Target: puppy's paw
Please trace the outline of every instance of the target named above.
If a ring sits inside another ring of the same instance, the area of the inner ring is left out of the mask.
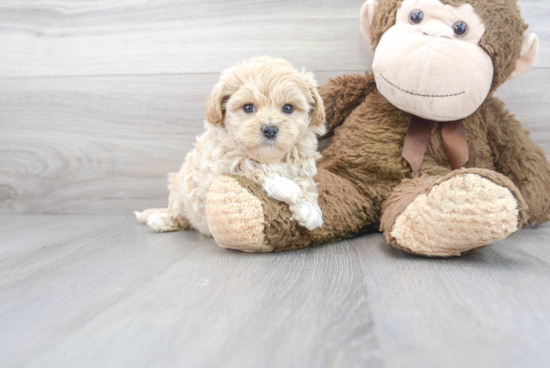
[[[296,221],[302,226],[311,231],[312,230],[322,227],[323,223],[322,213],[320,208],[318,205],[314,205],[308,202],[300,202],[302,203],[294,204],[290,205],[289,208],[292,213],[291,219]]]
[[[284,202],[291,204],[300,202],[303,197],[303,192],[299,185],[290,179],[284,177],[278,176],[273,178],[268,178],[262,186],[263,189],[268,196],[273,198],[279,201]]]

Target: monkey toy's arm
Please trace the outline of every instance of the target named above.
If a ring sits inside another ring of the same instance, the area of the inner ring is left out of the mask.
[[[550,165],[545,156],[544,151],[529,138],[529,132],[523,129],[522,125],[504,107],[504,103],[497,99],[492,99],[487,105],[487,119],[491,121],[489,128],[489,140],[493,150],[497,170],[511,179],[520,191],[529,207],[529,217],[527,221],[528,225],[535,225],[548,221],[550,212]]]
[[[375,81],[373,75],[367,73],[364,75],[346,75],[332,79],[319,87],[319,91],[324,103],[326,114],[326,122],[327,132],[324,137],[331,136],[335,128],[341,124],[346,118],[360,103],[364,101],[368,94],[372,92],[375,88]]]

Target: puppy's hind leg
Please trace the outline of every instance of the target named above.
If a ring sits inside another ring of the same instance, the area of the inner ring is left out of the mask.
[[[168,211],[170,209],[162,208],[160,209],[149,209],[141,212],[135,211],[134,213],[138,221],[145,222],[156,232],[168,232],[173,231],[190,229],[190,224],[183,216],[179,215],[175,216]]]
[[[147,222],[149,216],[155,213],[163,213],[167,212],[167,208],[159,208],[157,209],[148,209],[141,212],[137,211],[134,211],[137,220],[141,222]]]
[[[156,232],[167,232],[191,229],[191,225],[187,218],[183,217],[183,204],[179,191],[177,174],[173,173],[169,173],[169,185],[168,189],[170,190],[169,203],[169,207],[161,209],[149,209],[142,212],[134,212],[138,220],[145,222]]]
[[[174,215],[166,210],[162,212],[151,213],[147,219],[147,224],[156,232],[168,232],[182,230],[187,230],[191,228],[189,221],[181,215]]]

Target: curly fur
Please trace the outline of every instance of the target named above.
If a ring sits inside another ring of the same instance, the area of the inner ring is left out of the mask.
[[[173,231],[192,227],[209,236],[211,231],[206,220],[205,209],[209,189],[214,180],[224,174],[242,175],[263,186],[267,195],[289,204],[295,220],[310,230],[322,226],[322,216],[318,204],[317,189],[313,178],[317,172],[316,162],[321,156],[317,151],[317,136],[325,133],[324,119],[325,115],[322,101],[318,94],[312,73],[304,71],[298,72],[287,61],[266,57],[251,59],[225,71],[206,102],[206,132],[198,138],[196,146],[188,155],[179,173],[170,173],[170,194],[168,209],[150,210],[136,214],[138,220],[144,221],[156,231]],[[275,141],[267,140],[260,130],[267,124],[278,127],[278,131]],[[251,114],[243,113],[242,106],[249,103],[254,104],[257,110]],[[281,107],[288,103],[294,105],[294,111],[289,114],[281,113]]]

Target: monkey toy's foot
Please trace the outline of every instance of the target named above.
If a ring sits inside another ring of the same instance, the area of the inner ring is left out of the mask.
[[[239,183],[239,178],[228,176],[220,176],[211,186],[209,190],[206,208],[207,221],[211,231],[218,245],[222,247],[249,252],[269,252],[274,249],[266,244],[264,232],[264,213],[262,203],[256,196],[249,192],[243,183]]]
[[[509,179],[502,175],[493,171],[481,169],[462,169],[450,173],[442,178],[414,179],[401,184],[404,188],[396,188],[384,210],[381,227],[389,241],[396,247],[412,253],[428,256],[441,257],[458,256],[504,239],[521,229],[527,214],[527,207],[519,191]]]

